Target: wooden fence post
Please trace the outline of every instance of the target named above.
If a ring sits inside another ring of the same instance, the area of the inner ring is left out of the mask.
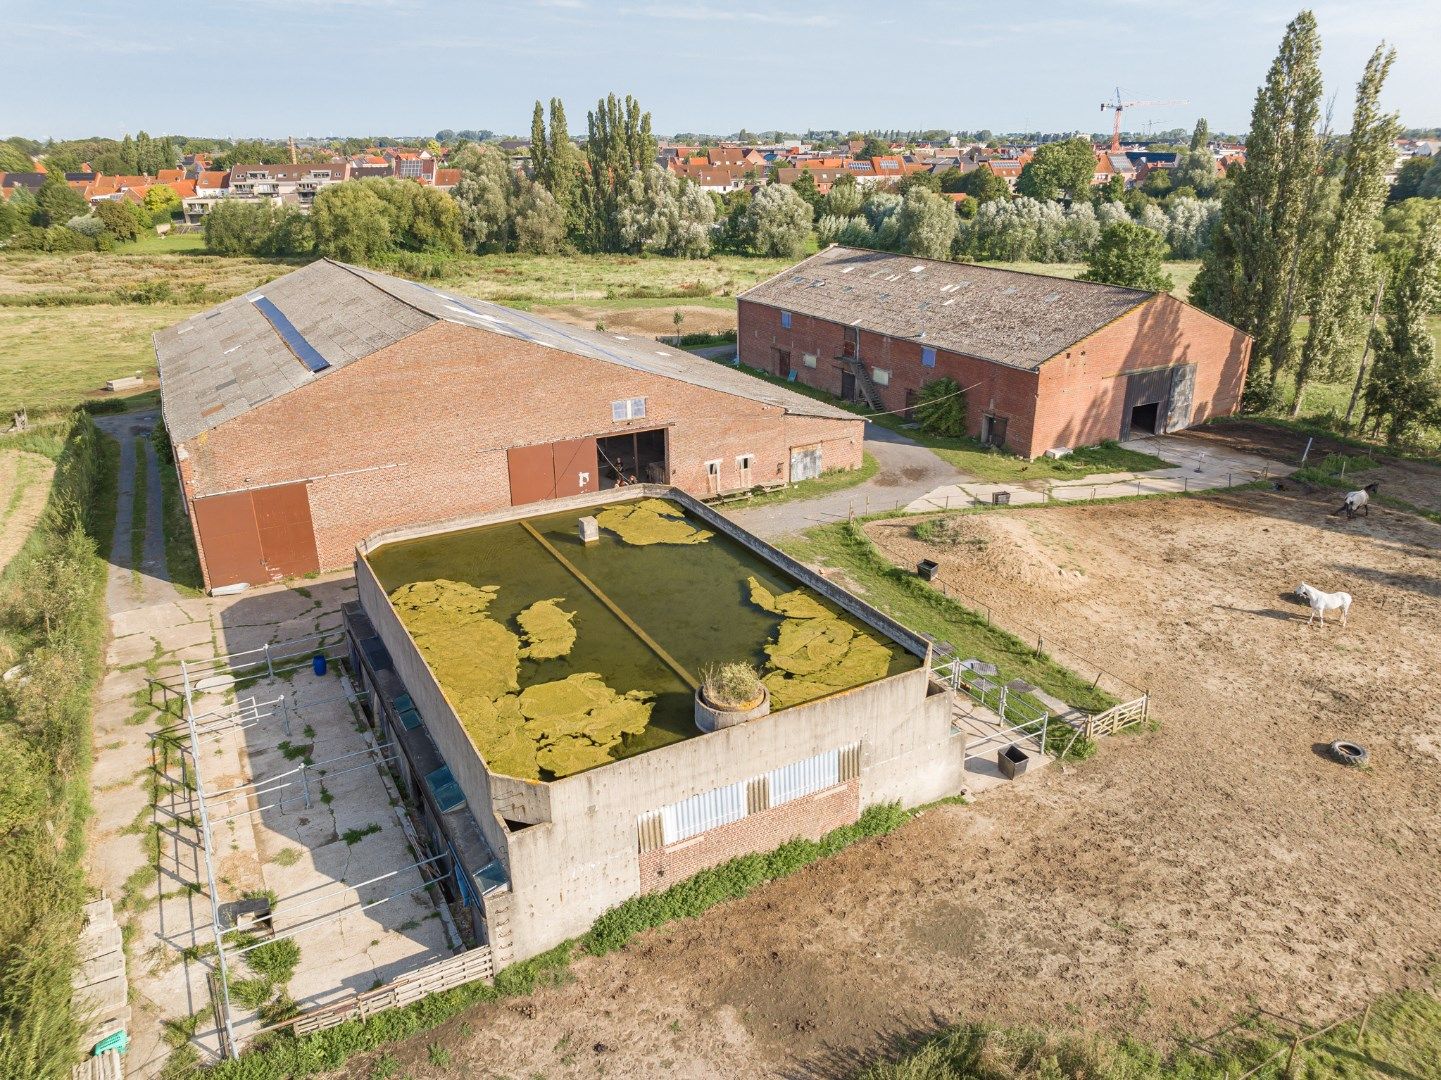
[[[1368,1003],[1363,1012],[1362,1018],[1359,1027],[1356,1041],[1358,1045],[1361,1044],[1365,1036],[1366,1030],[1369,1020],[1372,1004]]]
[[[1285,1064],[1282,1075],[1289,1080],[1293,1077],[1293,1064],[1296,1052],[1300,1044],[1300,1036],[1296,1035],[1293,1039],[1288,1051]]]

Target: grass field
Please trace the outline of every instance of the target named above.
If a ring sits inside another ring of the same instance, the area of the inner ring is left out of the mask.
[[[1042,275],[1075,279],[1085,270],[1085,263],[988,262],[984,265]],[[1200,268],[1200,260],[1177,260],[1163,263],[1163,270],[1173,278],[1172,294],[1184,300],[1188,298],[1188,291]]]

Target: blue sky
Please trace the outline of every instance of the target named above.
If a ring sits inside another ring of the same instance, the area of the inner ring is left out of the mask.
[[[1119,83],[1128,98],[1187,99],[1189,105],[1131,110],[1127,126],[1185,127],[1204,114],[1215,130],[1244,130],[1256,87],[1296,6],[1274,0],[1084,0],[1070,3],[979,3],[963,0],[478,0],[248,0],[232,4],[163,0],[134,4],[41,0],[0,0],[0,27],[8,41],[0,133],[62,138],[149,130],[214,136],[430,133],[443,128],[527,132],[532,101],[557,95],[565,100],[573,132],[583,132],[586,109],[608,90],[633,93],[652,111],[657,132],[833,128],[1101,130],[1110,124],[1098,105]],[[1336,94],[1336,127],[1347,126],[1354,83],[1368,54],[1383,36],[1399,48],[1386,99],[1409,126],[1441,125],[1441,4],[1434,0],[1318,4],[1328,94]]]

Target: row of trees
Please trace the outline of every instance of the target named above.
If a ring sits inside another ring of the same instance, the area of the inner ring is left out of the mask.
[[[1358,379],[1348,423],[1357,404],[1364,404],[1362,423],[1382,426],[1396,439],[1435,419],[1433,406],[1418,410],[1418,393],[1398,393],[1394,387],[1427,384],[1435,397],[1434,344],[1423,323],[1428,311],[1412,311],[1407,305],[1434,301],[1436,212],[1423,212],[1415,245],[1383,259],[1376,243],[1388,190],[1386,178],[1399,128],[1397,115],[1380,111],[1379,98],[1394,59],[1394,50],[1379,46],[1369,59],[1357,86],[1350,132],[1337,139],[1322,122],[1321,44],[1313,13],[1303,10],[1290,24],[1254,105],[1245,165],[1235,170],[1223,196],[1214,240],[1192,289],[1193,301],[1251,334],[1255,340],[1247,388],[1247,406],[1262,409],[1280,407],[1283,374],[1293,381],[1292,415],[1300,414],[1307,388],[1314,382]],[[1375,335],[1376,356],[1368,385],[1357,359],[1378,289],[1384,297],[1385,328]],[[1297,326],[1306,315],[1304,335]]]

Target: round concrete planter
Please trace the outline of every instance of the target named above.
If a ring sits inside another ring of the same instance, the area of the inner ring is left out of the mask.
[[[700,731],[707,733],[738,725],[769,714],[771,702],[768,689],[763,684],[760,702],[748,709],[741,710],[722,708],[710,704],[702,689],[697,689],[695,696],[695,723]]]

